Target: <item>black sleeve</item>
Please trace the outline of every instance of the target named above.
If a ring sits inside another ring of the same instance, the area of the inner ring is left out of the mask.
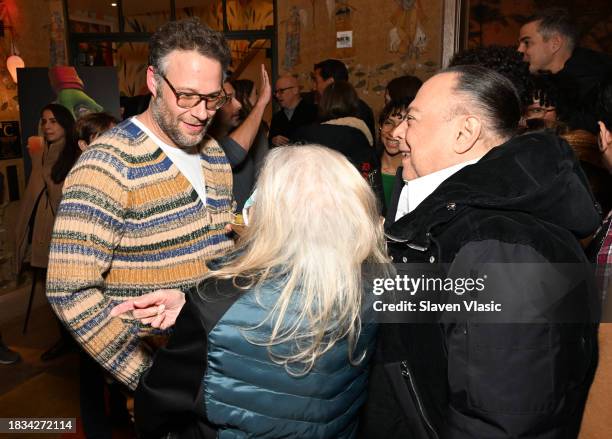
[[[375,137],[375,123],[372,109],[370,108],[368,104],[364,101],[360,99],[358,109],[359,114],[359,118],[363,120],[369,128],[374,139]]]
[[[248,152],[238,143],[228,136],[226,136],[218,140],[219,145],[221,146],[225,153],[232,169],[239,165],[244,161],[247,156]]]
[[[521,438],[540,439],[558,437],[577,437],[581,417],[596,362],[596,340],[590,323],[560,323],[565,311],[563,302],[570,300],[577,314],[587,307],[588,286],[568,287],[569,295],[561,293],[557,302],[548,303],[551,287],[566,289],[558,280],[564,277],[563,273],[552,273],[557,268],[530,246],[489,240],[468,243],[457,253],[448,276],[459,277],[488,276],[485,285],[495,276],[495,282],[478,294],[479,302],[486,303],[492,298],[502,301],[511,308],[512,313],[539,315],[541,323],[512,323],[505,319],[503,323],[485,323],[471,322],[444,325],[448,360],[448,382],[449,398],[447,431],[441,436],[452,439],[485,438]],[[520,260],[520,264],[490,264],[488,263]],[[548,304],[544,309],[538,309],[541,302]],[[570,295],[583,298],[573,302]],[[467,293],[463,298],[469,300]]]
[[[291,140],[292,143],[304,144],[309,143],[318,143],[316,140],[316,136],[313,136],[314,128],[315,124],[311,124],[309,125],[301,126],[295,129],[293,136]]]
[[[273,114],[270,125],[269,133],[268,134],[268,138],[271,145],[271,139],[277,135],[281,134],[282,129],[281,124],[282,126],[281,116],[280,112],[282,112],[282,109]]]
[[[175,324],[168,345],[157,352],[152,365],[142,376],[135,394],[135,423],[139,438],[159,438],[170,432],[178,432],[181,438],[216,438],[216,429],[207,422],[204,406],[204,402],[200,400],[202,393],[201,387],[207,367],[207,335],[234,302],[236,296],[230,292],[231,284],[216,287],[216,283],[208,282],[201,296],[194,291],[187,294],[187,300]]]

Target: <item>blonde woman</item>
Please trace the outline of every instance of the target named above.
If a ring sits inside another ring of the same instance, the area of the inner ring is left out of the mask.
[[[234,253],[216,263],[196,294],[188,295],[167,347],[159,351],[152,366],[141,378],[135,401],[135,424],[142,437],[160,437],[170,432],[182,437],[259,437],[348,438],[356,436],[358,411],[365,401],[369,359],[374,350],[375,324],[364,324],[364,264],[370,262],[384,269],[388,265],[374,193],[352,164],[339,153],[323,147],[311,145],[273,149],[267,158],[256,186],[257,194],[247,230]],[[135,305],[134,316],[161,328],[171,324],[172,303],[161,301],[151,314],[141,299]]]

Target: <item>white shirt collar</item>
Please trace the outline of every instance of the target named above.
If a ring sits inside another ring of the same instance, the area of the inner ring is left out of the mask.
[[[458,164],[409,181],[405,181],[405,185],[402,189],[399,200],[395,220],[397,220],[416,209],[420,203],[430,195],[447,179],[465,167],[479,161],[481,157]]]

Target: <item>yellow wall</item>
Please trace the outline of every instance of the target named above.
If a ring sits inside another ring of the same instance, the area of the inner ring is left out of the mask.
[[[349,66],[351,84],[355,86],[361,98],[369,103],[376,114],[383,107],[383,95],[386,84],[392,78],[406,74],[416,75],[424,80],[440,68],[442,48],[441,34],[443,10],[443,0],[417,0],[413,1],[387,0],[374,1],[368,0],[358,0],[327,2],[300,0],[277,1],[279,26],[278,35],[280,73],[287,72],[298,74],[303,89],[309,90],[311,86],[310,75],[314,63],[327,58],[340,58]],[[336,31],[353,30],[353,49],[336,49]],[[291,48],[299,47],[299,55],[291,54]]]

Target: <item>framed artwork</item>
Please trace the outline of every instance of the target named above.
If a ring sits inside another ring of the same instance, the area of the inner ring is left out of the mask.
[[[119,97],[119,89],[116,69],[112,67],[83,67],[57,66],[49,68],[41,67],[24,68],[18,70],[19,100],[21,127],[22,150],[26,174],[29,175],[30,161],[27,151],[27,141],[30,136],[37,136],[40,119],[40,112],[42,107],[51,102],[62,104],[71,111],[75,119],[88,112],[106,111],[120,120]]]

